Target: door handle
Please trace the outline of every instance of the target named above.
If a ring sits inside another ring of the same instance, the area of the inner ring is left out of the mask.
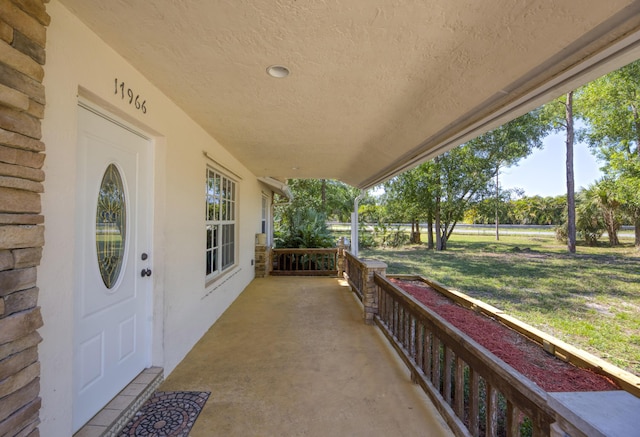
[[[151,276],[152,274],[152,273],[151,269],[147,268],[148,269],[143,269],[141,272],[141,277]]]

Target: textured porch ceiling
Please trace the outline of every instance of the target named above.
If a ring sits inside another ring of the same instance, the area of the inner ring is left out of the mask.
[[[335,178],[363,189],[535,107],[549,99],[635,58],[636,31],[640,26],[640,3],[626,0],[342,0],[144,0],[61,0],[67,7],[198,122],[256,175],[283,178]],[[288,78],[274,79],[266,74],[267,66],[284,64],[292,71]]]

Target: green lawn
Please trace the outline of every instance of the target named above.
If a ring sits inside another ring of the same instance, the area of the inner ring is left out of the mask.
[[[387,263],[389,273],[418,274],[435,280],[493,305],[544,331],[640,376],[640,254],[633,249],[631,239],[622,239],[623,246],[616,248],[579,246],[577,255],[569,255],[565,247],[550,236],[504,236],[498,241],[490,235],[453,235],[445,252],[428,251],[425,245],[412,245],[397,249],[361,249],[360,257],[382,260]]]

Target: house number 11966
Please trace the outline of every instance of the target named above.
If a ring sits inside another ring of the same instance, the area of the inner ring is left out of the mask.
[[[114,94],[120,94],[122,99],[126,101],[128,98],[128,103],[135,106],[135,108],[141,110],[145,115],[147,111],[146,104],[146,100],[141,100],[140,95],[136,95],[131,88],[126,87],[125,83],[115,78],[114,85],[115,83],[115,90]]]

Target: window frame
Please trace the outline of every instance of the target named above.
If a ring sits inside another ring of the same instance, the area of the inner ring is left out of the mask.
[[[267,246],[271,246],[272,234],[271,226],[272,228],[271,209],[271,200],[270,196],[263,192],[261,198],[261,217],[260,232],[266,234],[266,242]]]
[[[205,284],[209,284],[217,278],[234,268],[238,263],[237,249],[238,245],[238,183],[234,178],[207,164],[205,178]]]

